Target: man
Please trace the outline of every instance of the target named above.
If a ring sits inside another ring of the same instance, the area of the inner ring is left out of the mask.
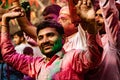
[[[23,54],[30,56],[33,56],[34,55],[33,50],[31,47],[25,47],[23,51]],[[32,78],[26,75],[25,74],[23,80],[35,80],[35,78]]]
[[[29,20],[25,17],[27,16],[20,18],[18,20],[19,26],[20,24],[21,30],[22,30],[33,39],[36,41],[37,38],[36,33],[36,27],[29,22],[31,21],[27,21]],[[60,6],[55,4],[52,4],[48,6],[44,9],[42,13],[43,19],[44,20],[53,20],[57,21],[59,14],[59,12],[61,8]],[[19,6],[19,1],[18,0],[14,0],[13,2],[13,6]],[[42,21],[42,20],[41,19],[41,21]],[[22,23],[24,24],[21,24]]]
[[[118,11],[115,4],[115,0],[103,0],[105,1],[100,0],[100,5],[101,9],[98,9],[96,12],[95,18],[96,24],[96,26],[99,30],[100,36],[101,34],[101,39],[103,46],[103,53],[101,62],[97,68],[90,70],[87,74],[86,76],[85,74],[85,80],[120,80],[120,74],[119,76],[120,71],[119,67],[120,65],[119,50],[120,46],[119,48],[120,43],[119,45],[120,35],[119,37],[120,29],[118,15]],[[112,8],[111,6],[112,4]]]
[[[55,4],[52,4],[46,7],[45,8],[42,13],[42,15],[44,19],[44,20],[48,20],[48,19],[57,21],[59,14],[59,12],[61,8],[59,5]]]
[[[72,49],[77,49],[86,50],[87,44],[86,43],[86,39],[85,32],[80,25],[79,23],[79,26],[75,27],[75,26],[72,22],[70,15],[69,8],[68,6],[65,6],[61,8],[58,19],[58,22],[63,26],[66,38],[65,45],[64,43],[63,48],[66,50],[64,51],[68,51]]]
[[[64,79],[70,80],[74,80],[72,79],[79,80],[83,80],[84,72],[85,74],[88,69],[96,67],[100,60],[101,55],[101,47],[97,44],[96,40],[98,41],[99,39],[96,34],[96,30],[94,28],[88,29],[87,40],[88,45],[87,50],[72,50],[66,53],[62,47],[62,46],[64,43],[64,30],[62,26],[58,23],[55,21],[44,21],[38,25],[37,30],[37,42],[41,51],[47,57],[45,58],[39,58],[41,57],[33,58],[29,56],[28,56],[17,54],[12,45],[10,40],[9,31],[9,26],[8,24],[9,20],[15,17],[22,16],[22,15],[21,11],[17,12],[15,11],[19,11],[14,9],[13,12],[10,12],[3,15],[2,20],[1,41],[1,45],[2,53],[4,60],[10,64],[18,70],[19,70],[25,74],[27,74],[32,77],[36,77],[36,79],[41,80],[49,80],[47,79],[54,80],[66,80]],[[14,15],[11,14],[15,13],[14,14]]]
[[[30,47],[30,46],[25,39],[23,32],[24,31],[18,31],[14,33],[13,36],[13,42],[15,45],[15,49],[18,53],[23,54],[23,49],[28,46]]]
[[[69,8],[65,6],[66,7],[64,7],[60,10],[59,14],[57,13],[59,12],[55,13],[58,14],[57,16],[58,16],[57,18],[59,23],[62,24],[63,28],[64,27],[65,32],[65,36],[66,38],[67,36],[66,41],[64,45],[63,48],[65,48],[65,51],[68,51],[72,49],[78,49],[85,50],[86,48],[86,38],[84,30],[82,29],[80,25],[77,27],[75,27],[73,23],[71,21],[69,10]],[[23,17],[23,18],[18,19],[18,22],[22,30],[24,31],[35,40],[36,40],[36,34],[35,36],[36,31],[36,27],[30,24],[27,19]],[[54,11],[53,10],[55,9],[51,10],[53,9],[49,9],[54,7],[53,6],[55,5],[51,5],[45,8],[47,9],[44,9],[43,14],[45,20],[49,20],[48,19],[52,20],[56,20],[56,18],[50,18],[52,12],[53,15],[53,12],[56,12]],[[48,12],[49,11],[51,12]],[[22,23],[24,24],[21,24]]]
[[[10,66],[9,64],[6,63],[6,62],[4,62],[1,52],[0,52],[0,80],[22,80],[23,79],[23,74]],[[1,21],[2,19],[2,15],[5,14],[6,11],[6,9],[3,8],[5,4],[5,3],[3,3],[0,5],[0,26],[2,21]],[[0,47],[0,51],[1,51],[1,47]],[[0,37],[1,38],[1,36]],[[1,39],[0,40],[1,41]],[[1,26],[0,27],[1,27]],[[1,29],[0,29],[1,30]],[[1,32],[1,31],[0,31]]]

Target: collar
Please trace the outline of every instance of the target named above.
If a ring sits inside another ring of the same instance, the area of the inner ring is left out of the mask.
[[[65,38],[67,39],[65,40],[66,42],[70,41],[73,37],[74,36],[78,33],[77,32],[73,34]]]
[[[62,50],[58,52],[51,58],[47,58],[46,56],[45,61],[46,62],[48,62],[46,66],[48,66],[52,64],[57,58],[61,58],[59,59],[63,58],[64,54],[65,54],[65,50],[63,48]]]

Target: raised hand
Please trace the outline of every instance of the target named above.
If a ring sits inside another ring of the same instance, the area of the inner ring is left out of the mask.
[[[79,0],[76,6],[77,13],[81,20],[80,24],[81,24],[83,29],[88,31],[89,33],[96,34],[97,33],[96,29],[95,25],[96,27],[95,20],[95,11],[92,3],[91,0]]]
[[[81,19],[91,20],[95,18],[95,13],[94,8],[92,4],[91,0],[79,0],[77,6],[76,4],[77,13]]]
[[[9,20],[12,19],[19,17],[25,16],[24,15],[24,11],[19,7],[13,7],[9,9],[9,11],[2,16],[2,24],[8,24]]]

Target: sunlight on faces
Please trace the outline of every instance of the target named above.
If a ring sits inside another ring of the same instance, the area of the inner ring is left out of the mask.
[[[40,49],[42,53],[48,57],[52,57],[54,54],[60,50],[61,50],[62,46],[62,38],[56,30],[57,29],[53,28],[48,27],[46,28],[45,28],[41,30],[38,32],[38,36],[37,41]]]
[[[64,6],[66,7],[63,7],[60,11],[58,19],[58,22],[63,26],[65,33],[66,36],[70,36],[72,34],[76,32],[74,24],[71,22],[71,19],[69,10],[68,6]]]
[[[66,7],[61,8],[59,15],[58,20],[59,23],[63,25],[61,26],[66,26],[72,23],[71,22],[70,14],[68,6],[64,6]]]

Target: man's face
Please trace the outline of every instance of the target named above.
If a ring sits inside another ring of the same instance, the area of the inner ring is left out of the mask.
[[[47,56],[47,57],[51,57],[57,52],[60,50],[61,50],[62,46],[62,38],[56,30],[57,29],[53,28],[48,27],[46,28],[45,28],[39,31],[38,33],[37,40],[39,47],[43,54]]]
[[[95,15],[95,20],[97,24],[97,26],[103,26],[104,24],[104,22],[101,9],[97,10],[97,11]]]
[[[62,8],[60,11],[58,19],[58,22],[63,26],[64,30],[66,36],[69,36],[77,31],[75,31],[75,26],[74,25],[71,21],[70,13],[69,12],[69,8]]]
[[[96,12],[95,16],[95,20],[97,25],[97,29],[99,30],[100,34],[104,34],[105,33],[105,29],[104,20],[103,18],[101,9],[98,9]]]
[[[65,28],[71,24],[71,20],[70,15],[61,13],[58,18],[58,22]]]
[[[16,45],[18,45],[22,43],[23,39],[24,38],[17,36],[19,35],[14,35],[13,38],[13,43]]]

